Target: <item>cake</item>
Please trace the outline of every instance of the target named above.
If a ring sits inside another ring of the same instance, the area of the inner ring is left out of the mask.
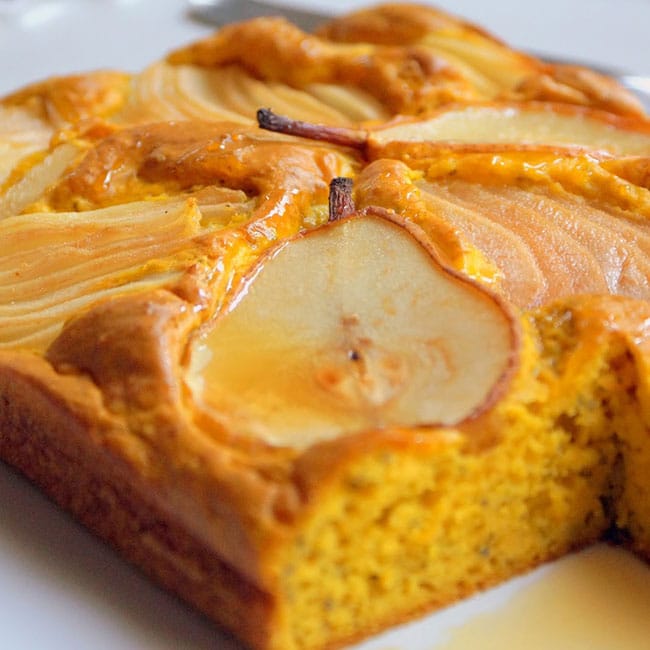
[[[650,406],[650,121],[636,99],[611,80],[584,68],[546,64],[509,48],[480,29],[431,8],[400,4],[375,7],[335,19],[310,36],[280,18],[262,18],[228,26],[137,73],[101,72],[45,80],[3,98],[0,108],[0,455],[130,561],[256,650],[316,650],[340,647],[489,587],[603,538],[650,559],[650,498],[648,486]]]

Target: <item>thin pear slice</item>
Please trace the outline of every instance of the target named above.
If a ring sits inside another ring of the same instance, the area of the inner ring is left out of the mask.
[[[448,270],[436,259],[418,228],[387,212],[373,209],[339,220],[285,242],[265,254],[210,330],[194,343],[188,381],[197,402],[229,432],[256,437],[270,444],[301,448],[322,440],[371,429],[439,424],[454,425],[487,409],[507,385],[516,365],[519,336],[517,320],[502,301],[468,279]]]
[[[459,149],[472,145],[509,145],[515,150],[546,145],[558,148],[584,148],[606,152],[617,155],[646,155],[650,153],[650,123],[645,119],[618,116],[580,107],[546,104],[514,104],[487,104],[457,107],[441,110],[429,119],[423,120],[407,119],[397,120],[369,134],[368,149],[376,154],[387,145],[393,143],[418,143],[423,142],[452,144]]]
[[[646,156],[650,153],[650,121],[643,118],[614,115],[582,107],[548,104],[488,103],[440,109],[427,119],[407,118],[401,117],[370,131],[303,122],[278,115],[267,109],[260,109],[256,117],[261,128],[362,150],[369,159],[393,157],[432,155],[450,150],[461,152],[488,151],[556,150],[566,155],[574,155],[589,150],[607,155]]]

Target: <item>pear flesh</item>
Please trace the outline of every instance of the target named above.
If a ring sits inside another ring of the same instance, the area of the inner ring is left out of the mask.
[[[511,145],[515,151],[525,145],[565,147],[576,146],[605,151],[619,155],[641,156],[650,154],[650,130],[642,120],[634,121],[611,117],[607,118],[595,111],[566,108],[553,110],[540,106],[470,106],[440,111],[436,116],[427,120],[405,121],[372,131],[370,138],[373,146],[378,149],[393,142],[429,142],[435,145],[451,144],[484,145],[499,143]]]
[[[446,270],[421,241],[395,220],[366,214],[338,220],[279,245],[263,257],[209,332],[194,343],[189,382],[196,402],[229,432],[257,437],[270,444],[300,448],[343,435],[370,430],[438,424],[452,425],[482,410],[511,369],[516,336],[513,317],[500,301],[477,285]]]

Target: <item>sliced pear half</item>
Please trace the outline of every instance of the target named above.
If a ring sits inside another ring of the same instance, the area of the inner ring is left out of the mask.
[[[617,116],[590,109],[551,104],[493,104],[457,107],[441,110],[428,120],[399,120],[369,133],[368,148],[378,152],[389,143],[412,142],[452,143],[460,148],[465,145],[511,144],[515,149],[533,145],[549,145],[559,147],[579,147],[608,152],[617,155],[646,155],[650,153],[650,123],[643,119]]]
[[[491,103],[443,108],[427,119],[407,118],[401,117],[370,131],[307,123],[277,115],[268,109],[259,109],[257,116],[259,127],[269,130],[360,149],[371,159],[441,153],[448,150],[465,151],[551,149],[565,154],[580,153],[586,149],[609,155],[644,156],[650,154],[650,120],[642,118],[621,116],[587,108],[545,103]],[[414,144],[426,145],[426,149],[413,149]]]
[[[435,257],[418,228],[392,214],[371,208],[288,240],[265,254],[210,330],[194,343],[188,381],[197,403],[231,433],[253,436],[271,444],[298,448],[346,434],[390,427],[414,427],[437,424],[454,425],[487,409],[505,388],[516,365],[519,336],[517,319],[500,299],[445,267]]]

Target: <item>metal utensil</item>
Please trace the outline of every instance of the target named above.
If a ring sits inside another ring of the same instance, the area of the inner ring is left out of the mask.
[[[189,12],[191,17],[207,24],[219,26],[256,17],[281,15],[300,28],[305,31],[311,31],[333,16],[307,9],[301,9],[285,5],[276,5],[254,0],[191,0]]]
[[[272,4],[255,0],[191,0],[189,14],[194,19],[207,24],[219,26],[259,16],[281,15],[305,31],[310,31],[333,16],[313,10],[293,7],[282,4]],[[555,57],[546,56],[542,53],[534,53],[534,56],[552,63],[560,64],[583,65],[615,79],[623,86],[633,92],[640,100],[649,114],[650,112],[650,75],[633,75],[620,71],[573,60],[559,59]]]

